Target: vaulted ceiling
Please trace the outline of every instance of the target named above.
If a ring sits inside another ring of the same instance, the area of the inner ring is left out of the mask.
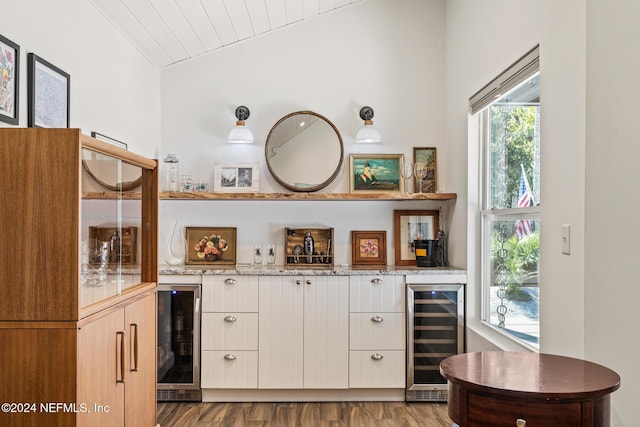
[[[297,23],[363,0],[90,0],[101,13],[117,28],[146,56],[160,68],[168,66],[280,28]]]

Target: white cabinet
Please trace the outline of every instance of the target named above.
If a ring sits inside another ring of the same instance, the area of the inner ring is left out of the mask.
[[[258,380],[259,388],[269,389],[282,388],[347,388],[349,363],[348,332],[349,313],[348,309],[349,291],[349,278],[345,276],[318,276],[261,276],[259,282],[259,367]]]
[[[404,303],[405,287],[403,276],[382,275],[370,276],[351,276],[350,295],[350,353],[349,388],[405,388],[405,355],[406,343]]]
[[[202,357],[202,388],[257,388],[258,346],[258,280],[257,276],[235,275],[203,276],[202,297],[202,325],[201,329]]]

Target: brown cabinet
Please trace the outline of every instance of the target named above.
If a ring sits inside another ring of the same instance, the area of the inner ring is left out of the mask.
[[[78,129],[0,129],[0,150],[5,166],[0,173],[0,281],[3,297],[0,301],[0,344],[5,351],[0,376],[8,387],[0,388],[0,401],[9,403],[0,414],[0,426],[155,426],[157,232],[157,162],[81,134]],[[110,256],[122,253],[121,230],[137,229],[137,246],[126,251],[135,250],[137,264],[109,263],[124,257]],[[96,243],[110,251],[102,264],[92,251],[90,227],[109,227],[113,232],[111,241]],[[135,188],[125,190],[130,183],[135,181]]]

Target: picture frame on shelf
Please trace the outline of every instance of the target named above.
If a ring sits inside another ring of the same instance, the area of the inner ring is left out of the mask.
[[[250,193],[259,191],[259,163],[255,162],[249,163],[216,163],[214,169],[214,192],[246,192]]]
[[[351,235],[352,239],[352,267],[385,266],[387,262],[386,243],[386,231],[352,231]]]
[[[236,261],[237,245],[236,241],[237,229],[234,227],[185,227],[185,234],[186,250],[185,265],[235,265]]]
[[[89,238],[97,240],[101,242],[109,242],[109,253],[108,257],[110,265],[119,265],[128,266],[137,265],[138,261],[138,242],[137,238],[138,232],[136,226],[118,227],[107,227],[89,226]],[[119,244],[115,243],[119,241]]]
[[[14,42],[5,37],[0,34],[0,121],[14,125],[19,125],[19,85],[20,63],[20,46]]]
[[[414,241],[418,239],[429,240],[436,239],[439,228],[439,210],[394,210],[394,243],[395,265],[399,266],[416,265]]]
[[[29,95],[28,118],[28,127],[54,128],[68,128],[70,123],[70,75],[54,65],[33,53],[28,53],[28,91]]]
[[[437,180],[437,164],[436,147],[413,147],[414,165],[414,185],[415,192],[430,193],[435,193],[438,191]]]
[[[350,193],[386,193],[391,192],[404,193],[404,179],[402,179],[400,173],[404,158],[404,154],[350,154]]]
[[[128,144],[124,142],[120,141],[116,139],[100,133],[93,131],[91,131],[90,135],[92,136],[91,137],[111,144],[117,147],[121,148],[125,150],[128,150]]]

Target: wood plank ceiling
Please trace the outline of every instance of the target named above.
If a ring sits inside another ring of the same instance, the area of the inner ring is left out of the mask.
[[[146,56],[155,64],[161,68],[219,49],[237,42],[261,35],[282,27],[303,21],[363,0],[90,0],[93,5]]]

